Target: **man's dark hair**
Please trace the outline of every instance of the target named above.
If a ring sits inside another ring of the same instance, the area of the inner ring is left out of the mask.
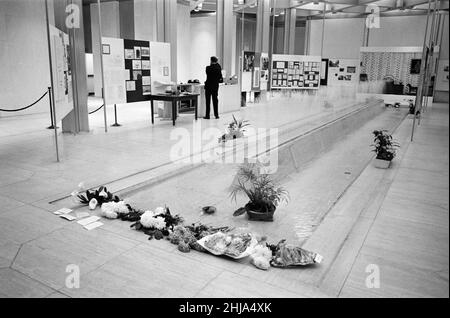
[[[212,57],[211,58],[211,62],[213,63],[217,63],[218,62],[218,58],[214,56]]]

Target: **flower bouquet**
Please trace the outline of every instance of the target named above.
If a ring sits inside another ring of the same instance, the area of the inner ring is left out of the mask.
[[[105,203],[114,202],[120,202],[119,196],[115,196],[110,192],[108,191],[106,187],[103,186],[96,190],[87,190],[84,194],[80,194],[80,192],[74,191],[71,196],[77,197],[80,203],[84,205],[88,205],[91,210],[96,210],[97,206],[101,206]],[[81,183],[78,190],[82,190],[83,187]]]
[[[320,264],[324,258],[320,255],[286,243],[286,240],[282,240],[276,245],[267,245],[272,251],[272,259],[270,263],[272,267],[278,267],[285,268],[290,267],[305,266],[315,264],[317,263]]]
[[[178,215],[172,215],[169,208],[163,208],[159,207],[154,211],[147,211],[142,213],[138,221],[131,225],[131,228],[135,228],[136,230],[144,232],[145,234],[149,236],[149,240],[153,239],[160,240],[164,238],[169,236],[174,229],[174,227],[182,223],[183,219]]]
[[[246,257],[250,255],[253,249],[258,243],[256,239],[250,233],[236,234],[228,234],[221,232],[217,232],[217,233],[207,236],[197,242],[204,248],[204,249],[211,253],[215,255],[224,255],[230,257],[234,259],[240,259]]]

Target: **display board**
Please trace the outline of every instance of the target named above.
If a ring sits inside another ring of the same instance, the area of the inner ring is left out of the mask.
[[[329,58],[328,65],[328,86],[340,86],[357,85],[359,81],[359,59],[349,59]]]
[[[320,56],[289,55],[276,55],[274,54],[272,58],[272,68],[271,87],[274,89],[318,89],[320,86],[320,79],[321,62],[322,60]]]
[[[53,79],[53,86],[55,109],[55,116],[57,122],[61,121],[69,113],[73,110],[74,106],[73,100],[72,77],[72,72],[70,56],[70,44],[68,35],[52,25],[49,25],[51,46],[50,44],[52,61]]]
[[[260,90],[261,76],[261,53],[254,53],[254,65],[252,75],[252,91],[255,92],[259,92]]]
[[[171,48],[169,43],[151,42],[150,44],[151,60],[150,58],[151,74],[151,80],[152,90],[156,93],[164,93],[167,86],[172,84],[171,79]]]
[[[249,92],[253,90],[254,75],[255,65],[255,52],[252,52],[246,51],[244,52],[243,53],[243,64],[242,68],[241,87],[241,91],[244,92]]]
[[[411,87],[416,89],[419,84],[419,76],[412,67],[415,63],[413,61],[422,59],[422,52],[423,48],[419,47],[362,47],[360,55],[360,79],[371,82],[378,81],[383,81],[387,78],[393,79],[394,86],[392,90],[390,86],[384,89],[384,94],[407,95]]]
[[[127,103],[126,85],[126,81],[130,79],[129,71],[125,69],[124,44],[124,39],[108,38],[102,38],[102,47],[104,71],[105,90],[105,99],[106,105],[123,104]]]
[[[164,92],[167,85],[171,85],[170,54],[170,44],[137,40],[121,39],[104,37],[102,40],[102,48],[105,84],[105,100],[107,105],[131,103],[136,102],[147,101],[147,95],[151,95],[154,92]]]
[[[449,91],[449,60],[439,60],[437,75],[436,90],[441,91]]]
[[[148,41],[129,40],[125,39],[124,42],[125,68],[129,73],[129,80],[126,81],[126,87],[127,103],[138,102],[147,100],[145,96],[147,95],[151,95],[151,72],[150,49],[150,42]]]
[[[270,63],[269,54],[267,53],[261,53],[261,59],[260,66],[261,70],[260,77],[260,90],[265,92],[268,88],[269,75]]]

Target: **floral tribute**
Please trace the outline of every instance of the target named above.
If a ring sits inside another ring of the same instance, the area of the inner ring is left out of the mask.
[[[159,207],[152,211],[137,210],[118,197],[107,191],[106,187],[101,187],[96,190],[89,190],[82,194],[76,191],[71,194],[77,198],[80,203],[94,210],[99,207],[101,216],[108,219],[117,219],[133,223],[130,227],[149,236],[149,240],[160,240],[165,239],[177,246],[179,251],[187,253],[193,250],[201,252],[209,252],[215,255],[225,255],[235,259],[239,259],[249,256],[252,264],[261,270],[268,270],[271,266],[278,267],[302,266],[321,262],[322,258],[317,254],[288,245],[283,241],[276,245],[266,244],[266,238],[256,238],[252,233],[230,234],[233,229],[228,227],[213,227],[198,223],[185,225],[182,217],[178,215],[173,215],[168,207]]]

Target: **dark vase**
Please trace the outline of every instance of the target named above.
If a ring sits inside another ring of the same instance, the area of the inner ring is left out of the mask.
[[[276,209],[275,205],[271,205],[268,211],[259,211],[250,203],[248,203],[245,207],[249,220],[258,221],[272,222],[273,221],[273,217],[276,210]]]

